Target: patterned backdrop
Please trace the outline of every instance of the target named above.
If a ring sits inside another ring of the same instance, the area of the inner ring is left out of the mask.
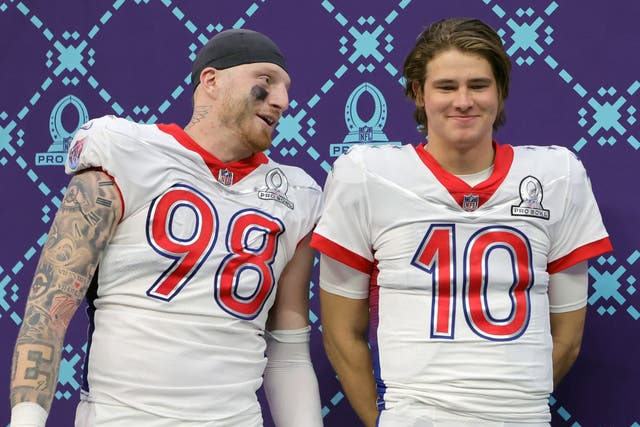
[[[640,324],[640,243],[637,230],[640,207],[635,191],[638,180],[640,97],[640,2],[636,0],[379,0],[236,0],[232,1],[112,0],[0,0],[0,196],[5,202],[0,205],[0,333],[3,341],[0,356],[0,426],[7,426],[10,412],[8,390],[11,355],[38,255],[69,180],[62,168],[69,139],[86,119],[113,113],[143,123],[170,122],[185,125],[190,117],[192,92],[188,78],[195,51],[221,29],[243,27],[268,33],[287,55],[292,78],[291,105],[279,123],[270,155],[277,161],[303,166],[321,184],[336,157],[352,144],[417,143],[421,140],[412,117],[413,106],[402,95],[401,66],[417,35],[428,22],[450,16],[480,17],[499,31],[514,65],[507,125],[496,135],[499,142],[514,144],[555,144],[567,146],[577,153],[587,167],[616,251],[591,262],[588,317],[581,357],[550,400],[554,426],[640,426],[640,341],[638,331]],[[66,340],[49,426],[69,426],[77,399],[86,347],[86,316],[82,308],[76,315]],[[311,287],[312,355],[320,383],[325,426],[358,426],[322,349],[317,292],[317,269]],[[267,412],[266,426],[272,425]]]

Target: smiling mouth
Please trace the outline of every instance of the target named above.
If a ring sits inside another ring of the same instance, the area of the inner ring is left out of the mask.
[[[264,121],[268,126],[273,126],[276,122],[277,120],[274,118],[270,116],[264,115],[258,115],[258,117]]]
[[[469,124],[477,119],[478,119],[479,116],[471,115],[469,116],[449,116],[449,119],[459,123],[462,124]]]

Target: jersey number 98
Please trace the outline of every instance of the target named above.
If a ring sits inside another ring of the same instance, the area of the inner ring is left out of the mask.
[[[158,253],[174,261],[146,292],[151,297],[169,301],[191,280],[209,256],[217,240],[219,225],[217,212],[213,204],[205,195],[190,187],[176,184],[172,189],[157,197],[152,203],[149,209],[147,223],[147,239],[152,248]],[[284,230],[284,226],[280,220],[254,209],[246,209],[235,213],[229,224],[226,239],[227,254],[223,259],[215,275],[214,282],[214,298],[221,308],[237,318],[252,319],[260,313],[273,289],[275,281],[272,265],[277,251],[278,239]],[[195,226],[191,236],[177,236],[173,229],[178,209],[190,209],[195,217]],[[238,290],[241,273],[253,271],[249,276],[254,277],[257,283],[251,295],[241,295]],[[250,246],[248,240],[253,240]]]

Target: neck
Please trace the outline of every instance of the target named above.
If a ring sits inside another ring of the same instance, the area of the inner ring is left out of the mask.
[[[184,128],[185,132],[199,145],[219,160],[226,163],[236,161],[250,157],[253,153],[249,148],[240,142],[239,135],[235,134],[226,127],[218,125],[213,117],[215,115],[210,110],[210,106],[194,107],[194,112],[190,121]]]
[[[430,153],[442,168],[455,175],[465,175],[477,173],[487,169],[494,163],[495,151],[492,141],[487,142],[489,143],[478,144],[471,147],[451,149],[450,147],[439,144],[428,142],[425,147],[426,151]]]

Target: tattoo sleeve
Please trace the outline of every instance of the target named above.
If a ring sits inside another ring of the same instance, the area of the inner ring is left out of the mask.
[[[60,359],[65,334],[72,317],[83,299],[99,262],[120,218],[122,204],[117,189],[109,177],[101,171],[90,170],[74,176],[70,182],[65,196],[53,222],[36,268],[25,310],[23,322],[16,343],[13,358],[11,377],[11,406],[24,402],[36,402],[49,412],[57,382]]]

